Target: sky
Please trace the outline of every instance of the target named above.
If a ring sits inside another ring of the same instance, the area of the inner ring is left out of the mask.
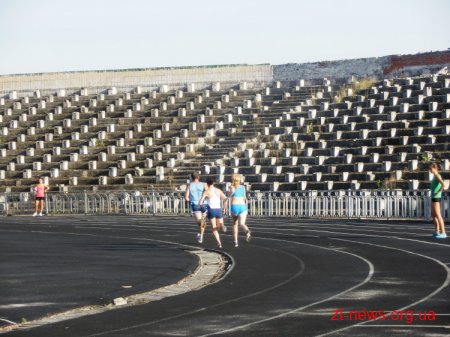
[[[0,0],[0,74],[13,74],[72,71],[235,64],[276,64],[314,62],[446,50],[450,47],[450,0],[444,0],[259,0],[169,0]]]

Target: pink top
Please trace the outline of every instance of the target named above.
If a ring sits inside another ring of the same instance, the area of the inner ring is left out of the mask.
[[[36,197],[45,197],[45,186],[44,184],[41,184],[37,185],[35,189],[36,193]]]

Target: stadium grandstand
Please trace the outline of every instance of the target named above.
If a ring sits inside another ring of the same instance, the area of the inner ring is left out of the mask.
[[[450,108],[450,77],[445,68],[450,62],[450,52],[304,64],[268,65],[232,65],[199,67],[140,69],[118,71],[76,72],[0,76],[0,173],[2,192],[28,192],[38,177],[43,177],[53,191],[132,190],[183,190],[190,172],[201,171],[204,176],[213,175],[222,186],[229,182],[231,173],[242,173],[253,191],[366,190],[388,189],[417,190],[428,188],[429,178],[427,163],[433,159],[440,159],[444,170],[449,170]]]

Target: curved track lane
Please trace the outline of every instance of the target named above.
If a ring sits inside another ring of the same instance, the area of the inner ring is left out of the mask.
[[[371,221],[336,221],[272,218],[268,219],[250,219],[249,224],[253,228],[254,238],[250,244],[241,243],[239,248],[232,247],[230,233],[223,236],[224,249],[234,260],[233,270],[221,281],[197,291],[139,306],[121,309],[99,315],[67,321],[26,331],[12,331],[4,336],[23,336],[44,337],[59,336],[76,337],[113,336],[317,336],[401,336],[444,336],[450,334],[449,275],[450,251],[449,241],[434,241],[429,238],[430,225],[418,223]],[[88,218],[47,218],[40,224],[29,225],[21,218],[10,225],[0,225],[0,232],[12,229],[24,231],[39,230],[68,235],[75,233],[168,241],[192,245],[196,230],[191,218],[160,217],[89,217]],[[384,311],[388,319],[374,320],[368,318],[367,313]],[[390,315],[398,309],[416,315],[393,319]],[[435,312],[434,319],[421,320],[420,312]],[[207,235],[204,247],[214,249],[212,236]],[[335,310],[342,310],[336,321],[332,319]],[[356,317],[350,315],[351,310],[364,313]]]

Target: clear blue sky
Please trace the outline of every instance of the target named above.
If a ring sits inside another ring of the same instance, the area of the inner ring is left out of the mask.
[[[0,0],[0,74],[109,69],[115,69],[247,63],[252,64],[265,63],[278,64],[294,62],[306,62],[415,53],[450,49],[450,0],[316,0],[307,1],[295,0],[229,0],[225,1],[205,0],[74,0]]]

